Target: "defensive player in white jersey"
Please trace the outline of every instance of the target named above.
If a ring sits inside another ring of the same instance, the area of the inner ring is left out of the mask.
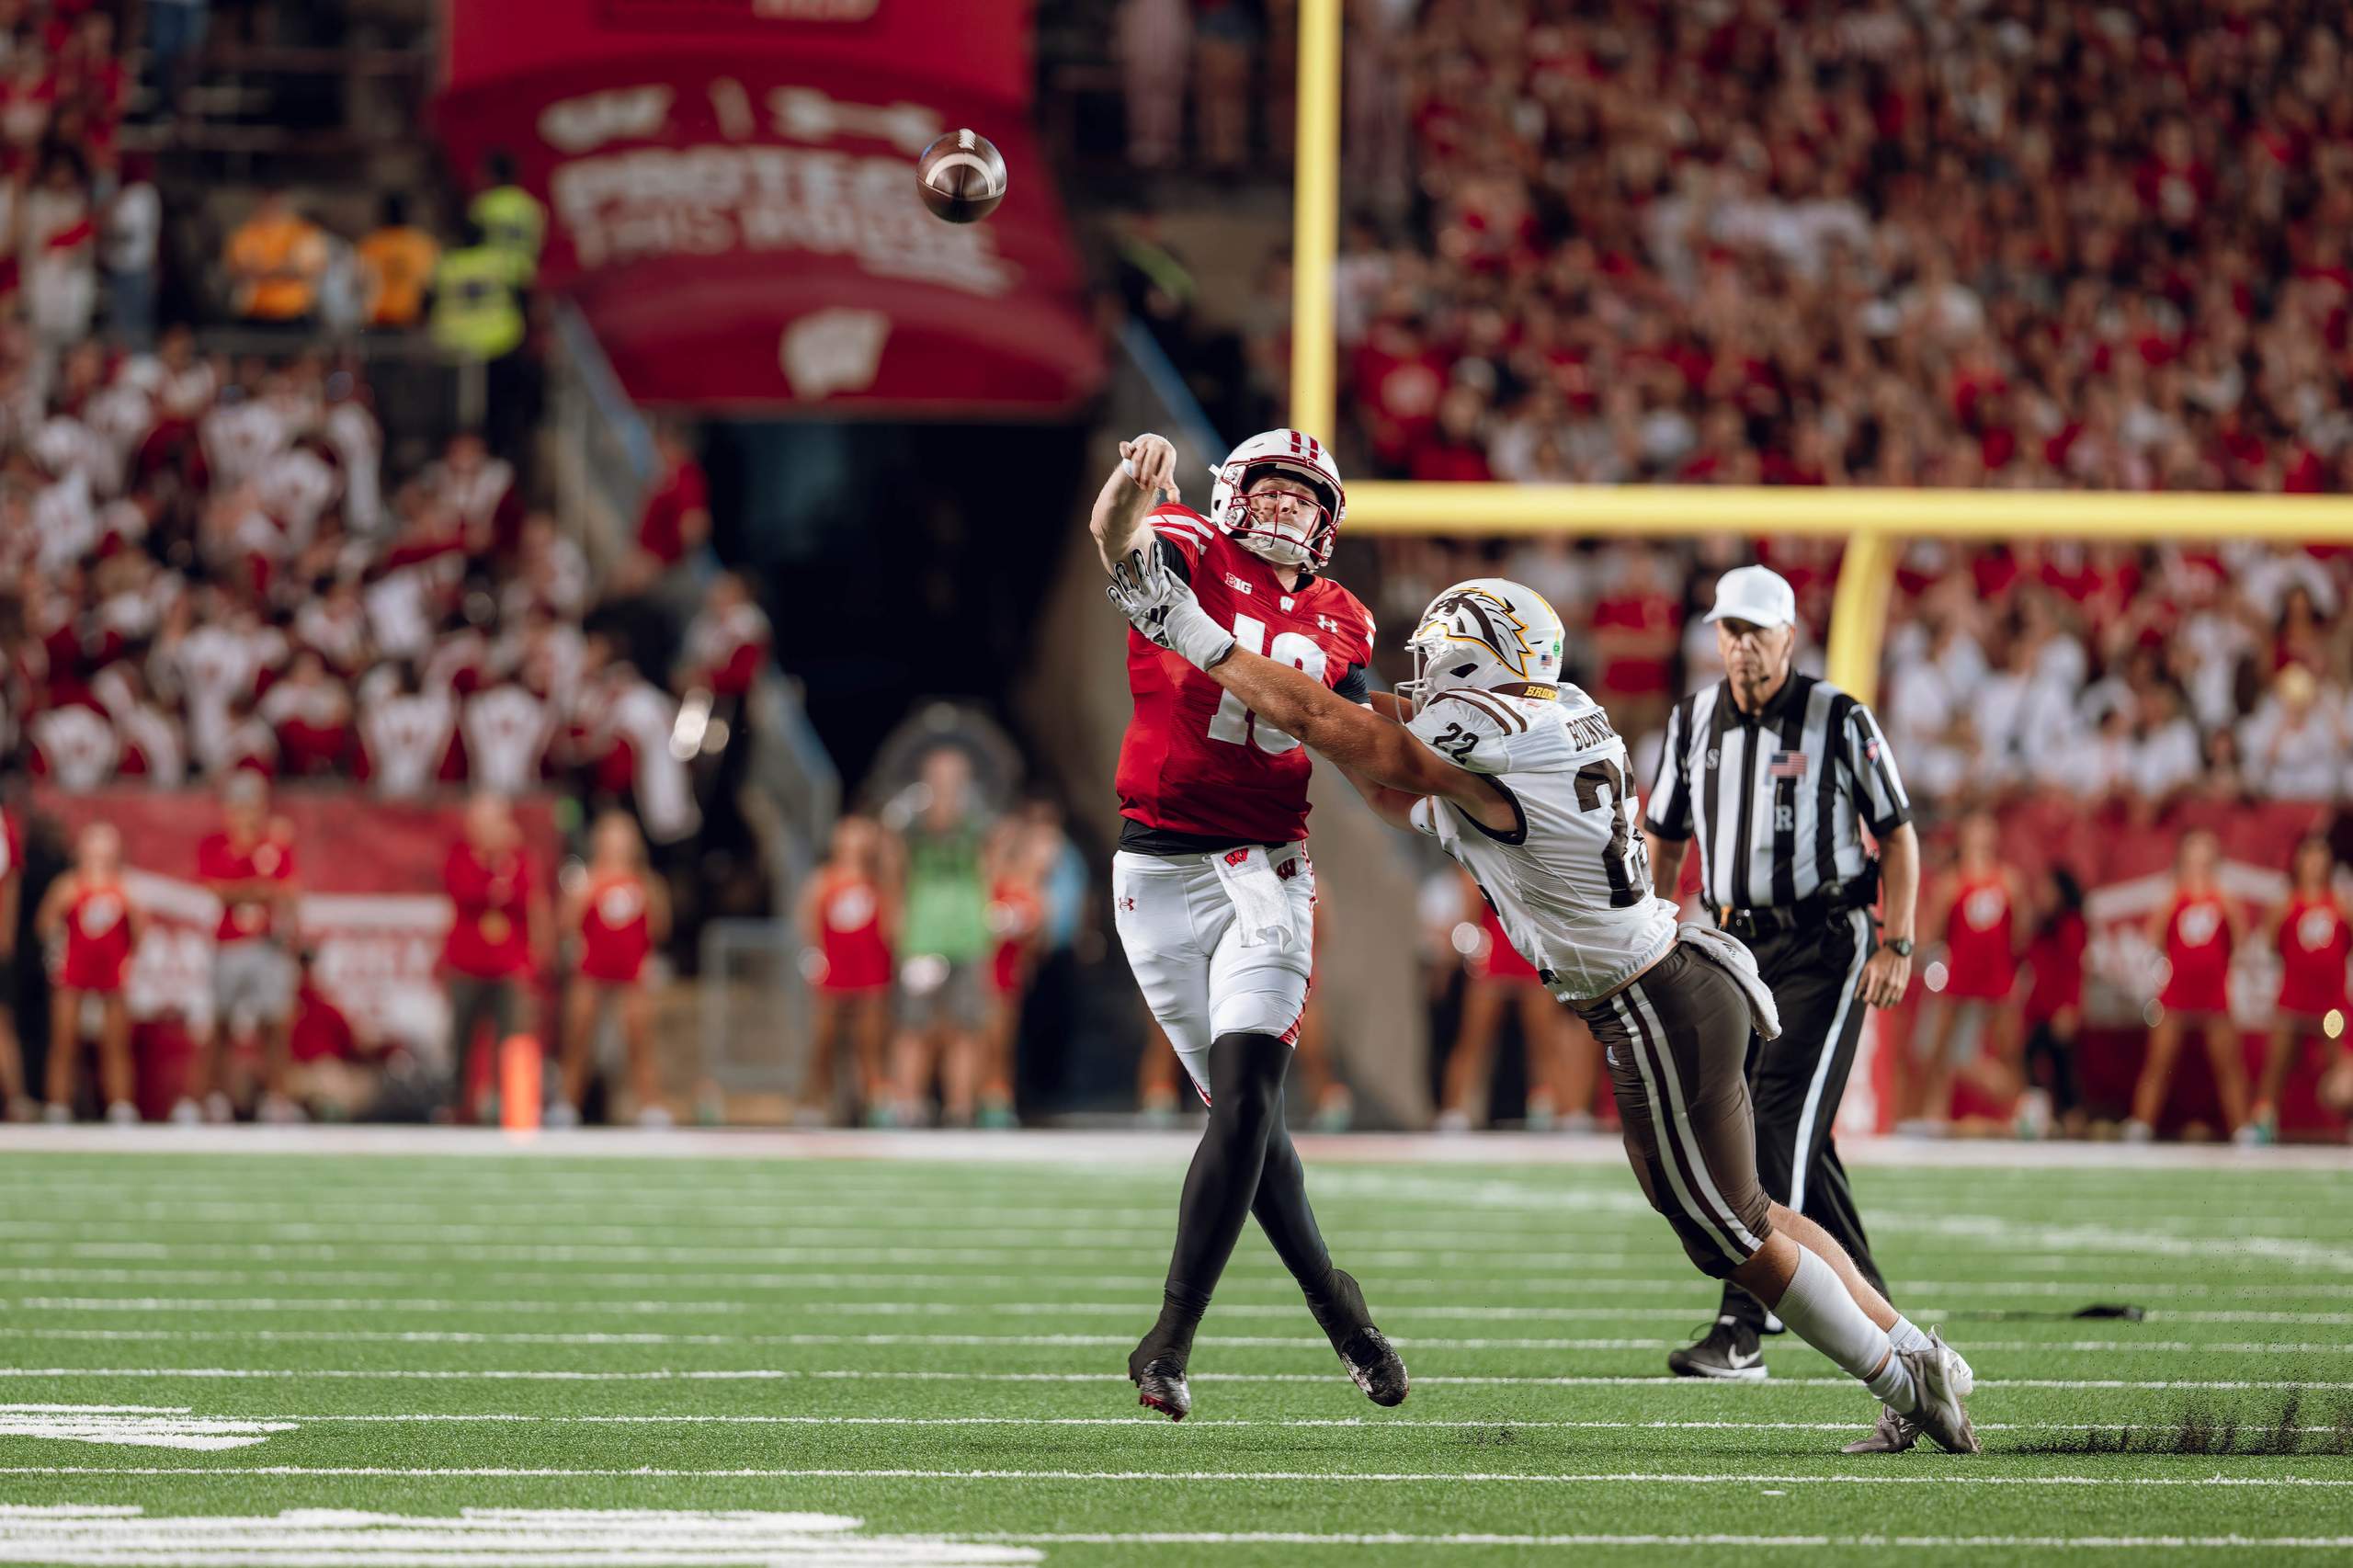
[[[1973,1379],[1935,1333],[1915,1329],[1862,1278],[1844,1252],[1812,1221],[1767,1198],[1757,1179],[1745,1066],[1752,1027],[1771,1040],[1779,1024],[1746,948],[1715,929],[1678,922],[1677,905],[1652,894],[1627,750],[1605,712],[1580,690],[1558,687],[1563,626],[1541,596],[1512,581],[1479,578],[1450,586],[1427,608],[1409,643],[1415,675],[1382,714],[1343,699],[1295,670],[1242,650],[1155,559],[1139,553],[1121,564],[1109,594],[1140,632],[1205,672],[1260,716],[1350,773],[1385,820],[1431,835],[1476,878],[1514,944],[1605,1046],[1629,1154],[1643,1189],[1703,1273],[1738,1282],[1882,1402],[1881,1429],[1924,1433],[1952,1452],[1978,1449],[1963,1401]],[[1875,1433],[1858,1451],[1893,1449]]]

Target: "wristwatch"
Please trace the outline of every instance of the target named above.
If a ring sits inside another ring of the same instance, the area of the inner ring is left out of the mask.
[[[1883,949],[1907,960],[1913,956],[1915,946],[1913,939],[1906,937],[1884,939],[1881,944]]]

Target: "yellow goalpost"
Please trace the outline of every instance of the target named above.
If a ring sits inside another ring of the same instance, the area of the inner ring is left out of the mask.
[[[1557,532],[1652,537],[1706,533],[1836,535],[1848,540],[1835,592],[1826,659],[1830,678],[1865,700],[1872,700],[1899,540],[1921,536],[2010,540],[2046,538],[2126,540],[2258,538],[2297,541],[2353,540],[2353,497],[2223,494],[1729,486],[1441,483],[1373,481],[1349,485],[1349,528],[1372,534],[1491,536]],[[1335,427],[1336,370],[1331,293],[1338,235],[1342,0],[1299,0],[1290,418],[1293,426],[1330,437]]]

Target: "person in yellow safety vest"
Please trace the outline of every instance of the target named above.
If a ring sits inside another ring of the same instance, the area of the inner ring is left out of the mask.
[[[461,244],[443,252],[432,271],[430,332],[435,344],[451,359],[485,361],[498,360],[520,347],[527,332],[517,261],[512,252],[485,239],[479,225],[471,220],[464,225]]]
[[[514,159],[505,151],[492,151],[483,161],[484,187],[472,199],[466,215],[481,227],[489,243],[512,252],[519,263],[518,282],[527,288],[535,282],[545,233],[546,211],[540,200],[517,183]]]

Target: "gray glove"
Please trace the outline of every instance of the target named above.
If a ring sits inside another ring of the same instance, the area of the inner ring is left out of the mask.
[[[1148,541],[1116,565],[1106,595],[1144,638],[1176,653],[1199,669],[1210,669],[1228,656],[1236,641],[1232,631],[1218,625],[1199,605],[1188,582],[1169,569],[1155,540]]]

